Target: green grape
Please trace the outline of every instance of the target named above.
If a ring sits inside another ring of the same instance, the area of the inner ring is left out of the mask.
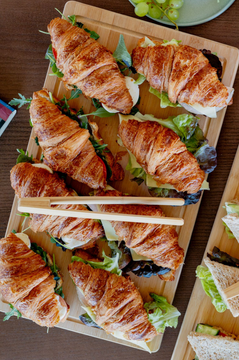
[[[169,2],[169,6],[174,9],[179,9],[183,6],[184,0],[170,0]]]
[[[162,4],[166,2],[166,0],[156,0],[158,4],[159,3]]]
[[[174,21],[178,19],[179,17],[179,11],[175,9],[170,8],[168,12],[168,17],[172,20]]]
[[[169,4],[169,0],[166,0],[165,2],[161,4],[162,9],[164,10],[168,8]]]
[[[135,8],[135,14],[140,17],[141,17],[145,16],[148,12],[149,11],[149,7],[147,3],[143,2],[139,3],[138,3]]]
[[[134,0],[132,1],[136,4],[143,2],[145,2],[145,0]]]
[[[162,12],[161,11],[157,6],[153,5],[149,5],[149,9],[148,13],[152,18],[156,19],[160,18]]]

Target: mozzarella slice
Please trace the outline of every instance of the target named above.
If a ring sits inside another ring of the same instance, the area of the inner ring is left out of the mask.
[[[180,105],[181,105],[188,111],[195,114],[202,115],[212,118],[216,118],[217,116],[217,112],[223,109],[225,107],[203,107],[202,105],[198,104],[191,105],[184,103],[180,103]],[[228,92],[229,94],[226,102],[227,102],[228,105],[231,100],[234,92],[234,89],[229,87],[227,87]]]
[[[27,245],[30,250],[31,247],[31,243],[30,239],[28,235],[24,233],[16,233],[15,235],[20,239]]]
[[[141,43],[140,47],[146,48],[145,47],[151,46],[153,47],[157,45],[151,40],[147,37],[145,35],[144,41],[145,42]]]
[[[152,260],[144,256],[138,254],[132,249],[130,249],[131,255],[133,260],[136,261],[142,261],[140,260],[147,261],[152,261]]]
[[[104,228],[105,235],[108,241],[117,241],[119,240],[117,235],[116,234],[114,229],[110,222],[106,220],[101,220],[103,228]],[[90,207],[92,211],[99,212],[101,211],[99,205],[94,205],[90,204],[89,207]],[[113,189],[112,187],[111,190]]]
[[[64,319],[66,315],[68,310],[67,311],[67,307],[63,306],[62,305],[59,298],[60,298],[59,294],[57,297],[58,303],[57,305],[58,307],[60,319],[60,321]]]
[[[128,89],[131,96],[133,103],[133,107],[138,102],[139,96],[139,86],[136,84],[134,79],[128,76],[125,77],[126,85],[127,89]],[[109,107],[102,103],[103,108],[107,111],[111,113],[118,113],[118,111],[114,109]]]
[[[82,246],[86,244],[86,242],[79,241],[68,237],[66,236],[62,236],[61,238],[65,243],[65,245],[64,246],[69,249],[74,249],[74,248]]]
[[[124,333],[119,331],[114,331],[116,332],[112,333],[109,334],[117,338],[125,341],[130,342],[142,348],[151,353],[151,351],[149,345],[144,341],[138,341],[130,340],[126,339]],[[96,317],[92,310],[89,306],[82,306],[82,309],[86,311],[86,312],[91,318],[95,323],[96,321]]]
[[[148,187],[161,188],[171,189],[175,189],[172,185],[168,184],[163,184],[160,186],[158,186],[156,181],[155,181],[151,175],[147,174],[146,177],[146,184]],[[201,190],[210,190],[209,185],[209,183],[205,180],[204,180],[200,189]]]
[[[53,174],[53,170],[48,166],[46,164],[40,163],[36,163],[31,165],[38,168],[42,168],[46,170],[52,174]]]
[[[181,105],[189,112],[199,115],[203,115],[211,118],[215,118],[217,117],[216,112],[216,108],[214,107],[204,107],[199,104],[190,105],[182,102],[182,103],[179,104]]]

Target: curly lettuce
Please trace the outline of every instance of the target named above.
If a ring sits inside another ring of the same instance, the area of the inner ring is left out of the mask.
[[[235,202],[226,202],[225,205],[226,210],[228,215],[231,214],[237,214],[239,217],[239,204],[238,204]]]
[[[225,208],[227,212],[227,215],[233,214],[237,214],[239,217],[239,204],[235,202],[226,202],[225,204]],[[225,225],[225,230],[227,234],[229,239],[231,239],[235,238],[234,234],[232,232],[225,222],[223,222],[224,227]]]
[[[155,118],[154,116],[149,114],[143,115],[139,111],[135,117],[137,121],[157,121],[159,124],[172,130],[178,135],[187,148],[196,158],[201,168],[205,173],[209,173],[213,171],[217,165],[217,154],[215,148],[208,145],[208,142],[198,124],[199,119],[191,114],[181,114],[175,117],[171,116],[164,120]],[[171,186],[162,185],[160,188],[156,187],[152,180],[140,166],[137,162],[133,154],[129,153],[129,160],[126,168],[133,176],[132,182],[133,180],[139,184],[145,182],[151,195],[157,197],[177,197],[184,198],[186,205],[197,203],[201,195],[201,190],[194,194],[187,194],[187,192],[178,192]],[[209,189],[209,187],[205,187],[204,183],[202,189]],[[127,120],[122,115],[122,120]],[[121,139],[117,142],[121,145]]]
[[[227,306],[223,300],[216,286],[211,273],[206,267],[199,265],[196,270],[196,276],[201,280],[202,286],[206,294],[212,299],[212,303],[218,312],[224,312],[227,308]]]
[[[224,221],[223,224],[225,226],[225,230],[227,235],[229,239],[231,239],[235,238],[235,237],[229,228]]]
[[[167,302],[166,298],[162,296],[157,295],[154,293],[150,293],[150,295],[153,299],[154,301],[153,302],[145,303],[144,306],[148,316],[148,318],[151,323],[155,328],[158,333],[163,333],[166,327],[172,327],[176,328],[178,323],[178,318],[181,314],[177,309],[177,308]]]
[[[104,251],[103,250],[102,257],[105,259],[101,262],[97,262],[85,260],[77,256],[73,256],[71,259],[72,262],[77,261],[83,262],[83,263],[91,265],[94,269],[102,269],[121,276],[122,272],[119,268],[119,253],[117,253],[115,257],[111,258],[106,255]]]
[[[140,112],[136,113],[136,117],[144,121],[148,120],[157,122],[163,126],[168,128],[172,130],[179,136],[181,141],[186,145],[188,151],[190,151],[196,158],[201,168],[207,173],[209,173],[213,171],[217,165],[217,154],[215,148],[208,145],[208,142],[198,124],[199,118],[191,114],[181,114],[175,117],[171,116],[166,119],[157,119],[152,115],[142,115]]]
[[[169,100],[168,96],[169,95],[165,92],[160,93],[159,91],[155,89],[150,86],[149,91],[151,93],[156,96],[161,100],[160,105],[161,108],[165,108],[169,106],[170,107],[183,107],[178,103],[173,103]]]

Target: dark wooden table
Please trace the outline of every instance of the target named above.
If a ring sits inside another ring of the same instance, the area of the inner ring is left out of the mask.
[[[201,261],[203,254],[237,148],[239,141],[239,119],[237,108],[239,104],[239,75],[235,82],[234,104],[228,108],[222,129],[217,149],[218,153],[218,167],[209,177],[211,191],[204,194],[197,220],[176,295],[174,303],[182,313],[177,330],[166,331],[162,346],[158,353],[150,355],[144,352],[132,349],[59,329],[51,329],[47,335],[46,329],[40,327],[28,320],[12,318],[6,322],[2,323],[3,313],[0,314],[0,360],[20,359],[29,360],[63,360],[78,359],[101,360],[156,359],[169,360],[171,356],[195,280],[195,268]],[[65,0],[7,0],[1,1],[0,22],[0,98],[8,102],[20,92],[29,98],[35,90],[42,88],[48,66],[48,62],[43,58],[49,42],[49,37],[39,34],[38,29],[45,29],[50,20],[56,16],[55,7],[62,11]],[[10,186],[9,171],[14,166],[17,155],[16,148],[26,149],[30,133],[29,120],[29,113],[24,109],[20,109],[14,119],[0,139],[0,184],[1,188],[0,205],[0,237],[4,236],[12,204],[14,193]],[[223,14],[216,19],[204,24],[193,27],[182,28],[179,30],[233,46],[239,47],[239,2],[237,1]],[[81,0],[85,3],[134,17],[133,6],[126,0],[91,0],[87,1]],[[144,21],[150,21],[147,17]]]

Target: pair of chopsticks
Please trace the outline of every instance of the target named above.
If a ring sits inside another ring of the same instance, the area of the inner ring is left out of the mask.
[[[18,206],[18,210],[22,212],[26,212],[34,214],[53,215],[58,216],[105,220],[112,221],[118,221],[138,223],[146,223],[170,225],[181,226],[184,224],[184,219],[179,218],[151,216],[127,214],[113,213],[78,210],[52,208],[51,205],[90,204],[88,205],[105,204],[129,204],[152,205],[163,205],[180,206],[184,205],[184,199],[162,198],[140,197],[115,197],[107,196],[99,197],[101,196],[94,197],[80,196],[72,196],[68,197],[59,197],[25,198],[19,199]]]

